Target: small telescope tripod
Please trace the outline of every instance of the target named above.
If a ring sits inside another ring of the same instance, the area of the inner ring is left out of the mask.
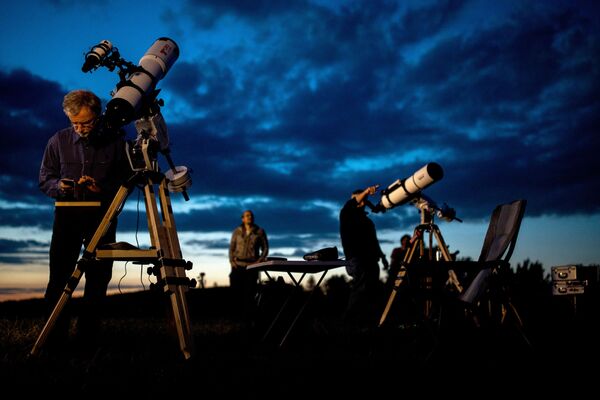
[[[142,170],[135,173],[128,182],[122,185],[119,189],[101,222],[87,246],[63,292],[41,332],[30,354],[37,355],[46,341],[58,318],[68,302],[87,268],[92,267],[95,260],[133,261],[155,265],[148,270],[158,278],[157,286],[162,288],[169,297],[180,348],[185,359],[192,358],[193,346],[188,307],[185,295],[192,282],[185,276],[185,270],[191,270],[191,262],[183,260],[175,225],[165,175],[155,170]],[[98,248],[98,243],[122,208],[127,197],[136,185],[143,185],[146,212],[151,244],[150,249],[141,249],[131,245],[124,249],[120,246]],[[160,218],[154,190],[154,184],[158,185],[158,192],[162,217]]]
[[[379,327],[384,323],[400,288],[403,283],[408,271],[407,267],[413,262],[417,248],[419,249],[420,258],[430,261],[440,261],[434,257],[432,244],[434,236],[442,256],[445,261],[452,261],[448,248],[437,225],[433,223],[433,215],[424,209],[421,209],[421,224],[416,227],[411,242],[411,246],[406,253],[403,261],[396,277],[393,288],[389,297],[385,308],[380,318]],[[463,290],[454,271],[450,269],[448,273],[448,280],[446,284],[454,285],[458,292],[462,292]],[[429,319],[431,315],[432,303],[431,299],[426,297],[424,307],[424,318]],[[429,233],[428,237],[427,256],[425,259],[425,232]],[[424,277],[426,286],[430,287],[432,280],[431,276]]]

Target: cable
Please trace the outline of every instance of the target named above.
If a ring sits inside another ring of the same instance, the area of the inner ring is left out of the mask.
[[[136,245],[139,249],[139,242],[138,237],[140,218],[140,196],[142,188],[138,186],[137,185],[138,193],[137,191],[138,195],[136,206],[136,226],[135,235]],[[146,289],[145,284],[143,280],[143,273],[144,267],[144,263],[140,264],[140,282],[142,285],[144,292]]]
[[[137,214],[136,217],[136,227],[135,234],[136,246],[139,248],[138,234],[139,228],[140,211],[139,207],[140,201],[140,197],[141,189],[138,187],[137,186],[138,192],[138,196],[137,200],[136,209]]]
[[[125,271],[123,275],[119,280],[118,285],[118,290],[120,294],[123,294],[121,288],[121,283],[123,279],[127,276],[127,265],[129,262],[130,261],[126,261],[124,265],[124,269]]]
[[[145,285],[143,281],[143,275],[144,265],[146,264],[141,264],[140,267],[140,282],[142,285],[144,291],[146,290]]]

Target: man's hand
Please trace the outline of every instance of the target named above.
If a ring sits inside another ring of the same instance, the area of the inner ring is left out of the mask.
[[[60,179],[58,183],[58,187],[60,191],[64,194],[69,195],[74,193],[74,187],[75,183],[74,180],[70,179]]]
[[[364,203],[369,195],[374,195],[379,187],[379,185],[374,185],[368,187],[358,194],[353,194],[352,197],[356,200],[357,204],[358,207],[362,207],[366,204]]]
[[[389,269],[389,264],[387,259],[385,255],[382,254],[381,259],[383,266],[384,271]]]
[[[85,175],[81,177],[77,183],[81,186],[94,193],[99,193],[101,190],[97,183],[95,179],[89,176]]]
[[[377,191],[380,185],[377,184],[369,187],[365,190],[367,195],[374,195]]]

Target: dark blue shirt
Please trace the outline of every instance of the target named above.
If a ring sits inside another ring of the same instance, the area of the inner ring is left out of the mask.
[[[339,219],[340,221],[340,235],[344,253],[346,259],[358,258],[363,261],[372,261],[377,262],[383,254],[378,241],[374,224],[363,207],[359,207],[355,198],[350,198],[345,204],[340,213]]]
[[[61,197],[58,185],[59,180],[66,178],[72,179],[76,182],[84,175],[94,178],[101,190],[99,200],[111,201],[120,185],[132,171],[127,162],[125,152],[125,141],[122,134],[102,132],[98,130],[94,131],[86,138],[81,137],[70,127],[57,132],[49,139],[42,160],[39,176],[39,187],[47,195],[53,198]]]

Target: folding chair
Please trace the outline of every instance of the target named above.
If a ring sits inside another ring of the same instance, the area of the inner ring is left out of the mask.
[[[511,302],[505,278],[510,268],[509,260],[514,250],[521,223],[524,215],[526,200],[522,199],[499,205],[493,210],[479,259],[473,262],[465,261],[450,262],[443,264],[455,271],[463,282],[465,289],[457,298],[477,325],[484,318],[493,323],[504,323],[507,314],[511,313],[517,328],[527,343],[529,342],[522,331],[523,324],[518,312]]]

